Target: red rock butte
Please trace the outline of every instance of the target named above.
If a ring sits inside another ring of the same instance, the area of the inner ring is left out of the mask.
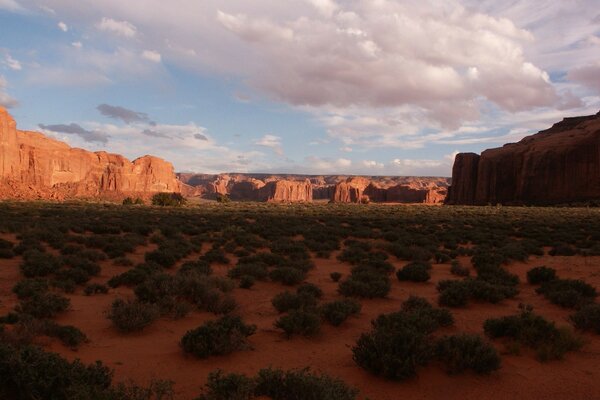
[[[486,150],[480,155],[472,153],[460,153],[456,157],[452,173],[452,182],[446,202],[450,204],[475,205],[495,204],[518,205],[544,205],[586,202],[600,200],[600,113],[588,116],[567,118],[548,129],[524,138],[517,143],[507,144],[500,148]]]
[[[182,183],[176,178],[172,164],[154,156],[143,156],[132,162],[120,155],[103,152],[93,152],[71,147],[65,143],[46,137],[42,133],[17,130],[15,121],[4,108],[0,108],[0,198],[44,199],[92,198],[111,199],[115,200],[128,196],[148,197],[157,192],[182,192]]]

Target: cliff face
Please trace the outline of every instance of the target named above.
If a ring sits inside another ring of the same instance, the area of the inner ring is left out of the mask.
[[[267,184],[258,190],[258,201],[277,202],[311,202],[313,198],[312,186],[309,180],[307,179],[303,181],[298,181],[280,180],[268,182]]]
[[[141,157],[132,162],[119,155],[102,152],[95,153],[71,147],[62,142],[48,138],[40,133],[17,130],[15,122],[5,109],[0,108],[0,198],[99,198],[116,199],[130,195],[145,197],[158,192],[182,192],[182,184],[176,179],[172,165],[164,160],[150,156]]]
[[[592,116],[567,118],[549,129],[523,139],[519,143],[508,144],[500,148],[486,150],[479,156],[470,153],[457,155],[453,169],[453,182],[446,202],[450,204],[556,204],[600,199],[600,113]]]

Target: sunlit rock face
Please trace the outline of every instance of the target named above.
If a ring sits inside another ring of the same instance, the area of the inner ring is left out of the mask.
[[[182,192],[182,183],[176,178],[172,164],[156,157],[150,156],[140,157],[132,162],[120,155],[103,152],[93,152],[71,147],[65,143],[47,137],[41,133],[17,130],[15,121],[4,108],[0,108],[0,198],[42,198],[43,199],[94,198],[116,199],[133,195],[143,197],[148,197],[157,192]]]
[[[554,204],[580,202],[600,199],[600,113],[590,116],[567,118],[548,129],[527,137],[517,143],[507,144],[502,147],[484,151],[480,156],[470,153],[457,155],[453,169],[452,184],[446,202],[450,204]]]

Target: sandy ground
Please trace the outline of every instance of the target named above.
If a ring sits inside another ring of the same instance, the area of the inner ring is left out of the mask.
[[[272,297],[287,288],[279,284],[259,281],[251,290],[235,289],[234,295],[239,305],[238,313],[249,323],[258,325],[257,333],[249,338],[253,349],[224,356],[200,360],[184,355],[177,344],[186,331],[216,317],[209,313],[195,312],[180,320],[162,319],[139,333],[125,335],[117,332],[106,318],[105,313],[114,298],[132,296],[131,290],[123,288],[112,290],[106,295],[85,296],[79,292],[70,296],[72,309],[57,319],[58,323],[75,325],[85,332],[90,341],[74,351],[53,340],[43,339],[42,345],[70,359],[79,358],[85,362],[92,362],[99,359],[115,370],[115,380],[133,380],[143,385],[153,378],[174,380],[178,399],[191,399],[199,394],[209,372],[218,368],[231,372],[253,373],[268,366],[286,368],[309,367],[340,378],[359,389],[361,398],[367,397],[372,400],[421,399],[600,399],[600,336],[584,335],[586,343],[580,351],[567,354],[564,360],[540,364],[527,350],[518,355],[502,354],[502,369],[487,377],[470,374],[448,376],[440,365],[432,364],[420,370],[417,378],[403,382],[391,382],[372,376],[355,365],[352,359],[351,348],[360,334],[370,329],[370,321],[381,313],[397,311],[402,301],[412,294],[425,297],[434,303],[437,301],[436,282],[452,277],[449,265],[434,265],[430,282],[422,284],[400,282],[393,278],[392,291],[387,299],[362,300],[363,310],[359,316],[351,318],[337,328],[324,323],[320,335],[310,339],[298,337],[288,340],[272,326],[278,315],[271,303]],[[553,305],[535,293],[535,287],[522,282],[519,297],[499,304],[470,304],[467,308],[452,310],[457,324],[441,333],[471,332],[483,334],[483,322],[489,317],[516,314],[520,302],[533,305],[537,312],[561,325],[567,325],[570,312]],[[525,274],[532,267],[543,265],[556,268],[560,277],[583,279],[600,289],[600,257],[533,257],[526,263],[514,263],[507,267],[526,283]],[[325,293],[323,302],[338,298],[336,285],[328,276],[334,270],[347,274],[351,267],[347,264],[338,262],[334,253],[329,260],[315,259],[316,268],[309,273],[308,281],[317,284]],[[20,260],[16,258],[11,260],[0,260],[0,315],[8,312],[17,301],[10,291],[13,285],[20,277],[18,267]],[[93,281],[104,282],[114,275],[126,269],[107,262],[102,263],[102,275]],[[128,258],[139,262],[148,248],[141,248]],[[226,274],[227,266],[215,266],[215,274]],[[505,354],[503,343],[495,342],[498,350]],[[392,263],[399,267],[406,263],[393,259]],[[470,265],[468,258],[461,258],[462,265]]]

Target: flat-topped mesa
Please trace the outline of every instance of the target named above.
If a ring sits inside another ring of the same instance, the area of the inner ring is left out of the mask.
[[[310,180],[307,179],[303,181],[278,180],[269,182],[264,186],[258,190],[258,201],[275,202],[312,202],[313,198],[313,192]]]
[[[153,193],[164,192],[182,192],[182,183],[176,178],[172,164],[154,156],[143,156],[131,162],[121,155],[104,152],[93,152],[71,147],[65,143],[49,138],[39,132],[18,131],[13,119],[6,110],[0,107],[0,198],[39,198],[44,199],[89,198],[118,199],[128,196],[150,197]]]
[[[600,113],[590,116],[567,118],[546,130],[524,138],[517,143],[506,144],[502,147],[486,150],[479,156],[472,153],[464,153],[457,155],[453,168],[452,185],[445,203],[452,204],[476,205],[495,204],[518,205],[522,204],[541,205],[574,203],[600,200]]]

